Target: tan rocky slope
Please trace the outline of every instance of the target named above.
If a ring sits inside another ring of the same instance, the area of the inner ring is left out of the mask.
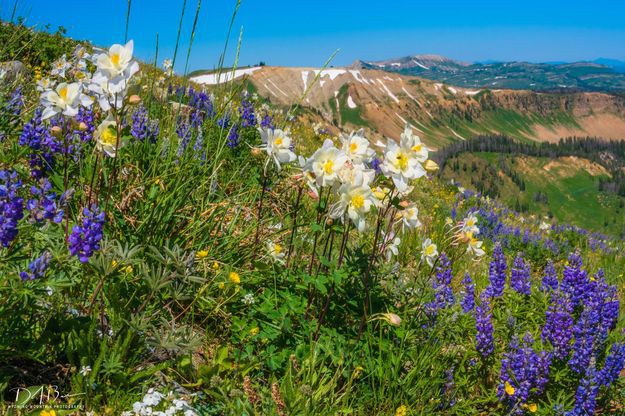
[[[289,106],[300,103],[302,108],[318,114],[326,121],[346,129],[364,127],[375,137],[383,135],[397,137],[406,122],[410,122],[427,143],[435,148],[449,141],[462,140],[478,134],[503,134],[524,140],[554,140],[568,136],[598,136],[609,139],[625,139],[625,99],[613,95],[594,93],[560,94],[510,90],[472,90],[449,86],[431,81],[377,70],[331,68],[322,70],[315,68],[261,67],[245,73],[259,94],[277,105]]]

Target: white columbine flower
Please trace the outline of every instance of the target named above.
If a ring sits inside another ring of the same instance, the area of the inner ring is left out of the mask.
[[[79,83],[69,83],[62,82],[53,90],[46,90],[41,95],[41,102],[44,107],[42,115],[42,119],[47,119],[59,113],[63,114],[70,117],[74,117],[78,114],[79,106],[90,106],[92,102],[91,98],[81,93]]]
[[[283,249],[283,248],[280,244],[269,241],[268,243],[267,241],[267,250],[269,254],[269,255],[275,262],[282,263],[284,260],[286,254]]]
[[[307,162],[307,169],[313,172],[318,186],[331,186],[339,180],[339,174],[344,167],[347,160],[346,154],[335,147],[331,140],[326,140],[321,148],[317,150]]]
[[[132,58],[133,56],[133,41],[131,40],[125,45],[115,44],[111,46],[107,52],[101,53],[95,56],[95,63],[99,72],[103,73],[110,79],[119,78],[117,77],[129,78],[140,69],[138,65]]]
[[[402,231],[405,233],[406,229],[411,230],[419,227],[422,225],[418,217],[418,209],[415,205],[411,203],[401,211],[399,211],[398,215],[402,224]]]
[[[280,129],[260,128],[259,130],[263,144],[262,148],[266,151],[270,158],[267,162],[266,166],[272,158],[279,171],[281,167],[281,163],[289,163],[296,160],[296,155],[291,149],[291,139],[288,135],[288,133]]]
[[[400,237],[396,237],[392,231],[388,236],[382,230],[383,244],[386,246],[385,251],[387,261],[391,260],[393,256],[397,256],[399,252],[399,247],[401,243]]]
[[[90,366],[82,366],[80,370],[80,374],[84,377],[86,377],[92,370]]]
[[[462,222],[462,227],[461,231],[465,233],[479,234],[477,233],[481,232],[477,226],[478,221],[477,217],[475,213],[470,213]]]
[[[370,161],[375,154],[375,151],[369,147],[369,141],[364,136],[364,131],[362,129],[356,132],[353,132],[348,136],[342,133],[340,137],[342,144],[342,150],[347,156],[350,162],[355,165]]]
[[[485,253],[484,249],[482,248],[483,242],[479,240],[478,240],[470,233],[468,234],[469,240],[468,246],[467,248],[467,252],[472,253],[474,256],[479,257],[483,256]]]
[[[57,76],[61,78],[65,78],[65,72],[71,68],[71,64],[67,61],[65,53],[63,56],[52,63],[52,68],[50,74],[53,76]]]
[[[438,256],[438,250],[436,245],[428,238],[423,242],[422,247],[421,259],[426,261],[430,267],[433,267],[435,261]]]
[[[406,131],[401,135],[401,139],[399,145],[394,141],[389,139],[386,149],[386,153],[381,168],[385,175],[391,177],[397,189],[400,193],[408,193],[411,189],[409,183],[411,180],[420,178],[427,173],[420,162],[427,160],[427,148],[421,144],[419,138],[413,135],[411,129],[407,126]]]
[[[345,183],[337,190],[340,197],[339,201],[331,208],[330,215],[333,218],[338,218],[343,216],[346,211],[348,216],[357,228],[359,232],[363,232],[366,228],[366,223],[365,216],[370,211],[372,206],[376,205],[377,201],[370,187],[365,182],[364,175],[360,175],[351,183]]]
[[[117,129],[117,125],[114,119],[110,116],[103,120],[94,133],[94,137],[96,141],[96,149],[104,153],[110,157],[116,157],[117,149],[122,145],[121,140],[118,144]]]

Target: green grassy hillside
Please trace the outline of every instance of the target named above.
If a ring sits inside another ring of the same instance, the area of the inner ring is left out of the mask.
[[[600,178],[606,177],[610,174],[601,166],[584,159],[566,157],[553,159],[540,157],[502,155],[484,151],[483,153],[462,154],[448,161],[442,174],[445,179],[455,179],[465,186],[499,198],[509,206],[518,210],[545,216],[552,216],[561,221],[571,222],[590,229],[615,234],[621,233],[624,228],[624,199],[615,195],[600,192],[598,186]]]

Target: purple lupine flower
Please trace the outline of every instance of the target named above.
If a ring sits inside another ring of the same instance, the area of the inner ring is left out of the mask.
[[[511,271],[510,284],[513,290],[519,293],[527,295],[531,295],[531,276],[530,267],[529,263],[525,262],[520,252],[515,259]]]
[[[180,117],[178,117],[176,125],[176,132],[178,136],[179,140],[177,154],[178,158],[182,156],[188,146],[192,133],[190,124],[184,120]]]
[[[131,117],[132,122],[131,127],[131,134],[135,140],[142,142],[147,141],[155,144],[160,131],[158,120],[150,120],[146,108],[142,105],[140,105]]]
[[[559,285],[558,279],[553,262],[549,259],[545,267],[544,274],[542,279],[541,290],[548,292],[549,291],[554,291],[558,289],[558,283]]]
[[[23,198],[17,194],[22,185],[22,183],[15,171],[10,173],[4,170],[0,170],[0,244],[7,248],[18,235],[18,221],[23,218],[24,204]]]
[[[493,255],[493,259],[490,263],[489,268],[489,274],[490,284],[488,288],[488,292],[491,297],[499,297],[503,295],[504,288],[505,286],[507,266],[506,261],[501,244],[497,243],[494,248]]]
[[[621,342],[622,343],[614,343],[611,348],[610,353],[606,356],[604,367],[597,373],[597,384],[607,386],[609,387],[611,384],[619,378],[621,372],[625,367],[625,343]]]
[[[493,337],[494,331],[490,306],[490,294],[485,289],[480,296],[480,303],[476,307],[475,311],[476,327],[476,341],[475,345],[477,351],[482,357],[486,358],[494,352],[494,341]]]
[[[454,304],[454,295],[451,287],[452,275],[452,265],[447,255],[443,251],[439,258],[439,264],[437,267],[436,278],[432,285],[435,291],[435,300],[425,306],[431,316],[436,316],[438,311]]]
[[[589,281],[586,271],[582,270],[583,261],[578,251],[576,251],[569,256],[568,261],[569,264],[565,267],[561,284],[561,290],[569,294],[574,307],[578,305],[585,295]]]
[[[273,117],[271,116],[267,113],[265,113],[262,118],[260,122],[260,126],[261,128],[270,129],[274,129],[275,127]]]
[[[552,346],[555,359],[563,360],[567,357],[571,348],[570,344],[573,334],[574,320],[572,314],[573,309],[572,304],[567,294],[560,291],[553,291],[550,296],[550,304],[546,314],[546,323],[542,330],[541,337],[544,342],[549,342]]]
[[[83,123],[83,129],[77,129],[73,132],[79,139],[82,142],[89,142],[93,138],[93,134],[95,130],[95,116],[91,107],[80,107],[78,113],[75,118],[78,123]]]
[[[572,350],[572,355],[568,363],[570,368],[579,374],[584,374],[591,360],[594,356],[595,349],[598,343],[597,336],[597,329],[600,323],[600,317],[596,306],[591,304],[586,304],[581,314],[573,329],[573,334],[575,338]]]
[[[375,157],[371,160],[370,164],[370,168],[374,170],[376,175],[383,173],[381,168],[382,162],[379,158]]]
[[[5,111],[10,114],[16,117],[20,116],[24,104],[22,88],[21,86],[18,86],[12,93],[9,100],[5,105]]]
[[[576,392],[574,409],[566,413],[566,416],[586,416],[595,414],[596,406],[596,400],[600,385],[597,384],[597,373],[593,362],[587,369],[584,370],[585,376],[581,379]]]
[[[103,227],[105,220],[105,213],[95,205],[90,208],[84,207],[81,223],[74,226],[69,237],[69,246],[70,254],[77,256],[81,263],[86,263],[96,250],[100,250],[100,245],[103,235]]]
[[[246,93],[241,101],[241,104],[238,110],[241,120],[241,127],[245,128],[248,127],[255,127],[257,123],[256,117],[253,104],[249,99]]]
[[[24,125],[23,130],[18,142],[20,146],[28,147],[31,149],[30,158],[31,176],[37,179],[42,178],[45,174],[54,164],[54,155],[61,150],[61,144],[51,135],[41,119],[42,113],[42,108],[37,108],[34,113],[32,119]]]
[[[52,186],[46,177],[41,182],[40,187],[32,186],[30,190],[31,192],[32,198],[27,201],[26,208],[30,213],[30,220],[37,223],[47,220],[57,223],[61,222],[63,217],[64,211],[58,207],[55,193],[51,192]]]
[[[464,295],[461,301],[461,306],[464,313],[474,312],[473,311],[475,307],[475,284],[473,283],[469,273],[466,273],[463,281],[464,291]]]
[[[206,118],[213,118],[215,114],[212,101],[206,93],[201,91],[196,92],[193,88],[189,88],[189,105],[191,108],[190,118],[192,127],[196,128],[202,125]]]
[[[231,128],[227,138],[227,142],[226,144],[229,148],[234,149],[239,143],[240,136],[239,135],[238,129],[238,125],[234,123]]]
[[[225,129],[229,128],[230,124],[230,118],[231,120],[229,113],[226,113],[221,116],[223,117],[218,118],[217,123],[217,124],[220,128],[225,130]]]
[[[544,389],[548,381],[549,368],[551,361],[551,356],[545,352],[538,353],[533,350],[534,339],[528,331],[523,340],[523,345],[521,346],[516,335],[509,344],[509,349],[503,356],[501,361],[500,382],[498,386],[497,393],[500,400],[507,403],[512,408],[519,409],[522,405],[526,403],[532,393],[540,395]],[[504,388],[507,381],[515,390],[513,395],[509,395]]]
[[[50,261],[52,257],[50,253],[46,251],[42,255],[30,262],[28,267],[29,271],[28,272],[24,271],[20,272],[20,278],[24,281],[29,280],[33,280],[44,277]]]

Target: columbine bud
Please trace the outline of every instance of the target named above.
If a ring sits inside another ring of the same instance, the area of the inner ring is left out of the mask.
[[[88,127],[85,122],[80,122],[78,126],[78,129],[83,132],[87,130],[88,128]]]
[[[425,166],[424,167],[426,170],[427,171],[431,173],[437,171],[439,168],[438,164],[432,160],[430,159],[425,162]]]
[[[400,206],[404,208],[407,208],[410,204],[409,202],[404,200],[399,203]]]
[[[62,132],[62,131],[61,127],[57,126],[53,126],[50,130],[51,134],[55,137],[59,138],[61,136]]]
[[[141,102],[141,98],[137,95],[135,94],[136,95],[131,95],[128,100],[130,104],[135,105],[140,103]]]
[[[251,150],[251,154],[254,156],[258,156],[262,154],[262,150],[259,148],[252,148]]]
[[[328,226],[331,226],[333,223],[333,219],[329,218],[328,218],[326,222],[327,227]]]
[[[393,313],[385,313],[387,314],[383,314],[383,319],[389,323],[390,325],[398,327],[401,325],[401,318],[397,315]]]

